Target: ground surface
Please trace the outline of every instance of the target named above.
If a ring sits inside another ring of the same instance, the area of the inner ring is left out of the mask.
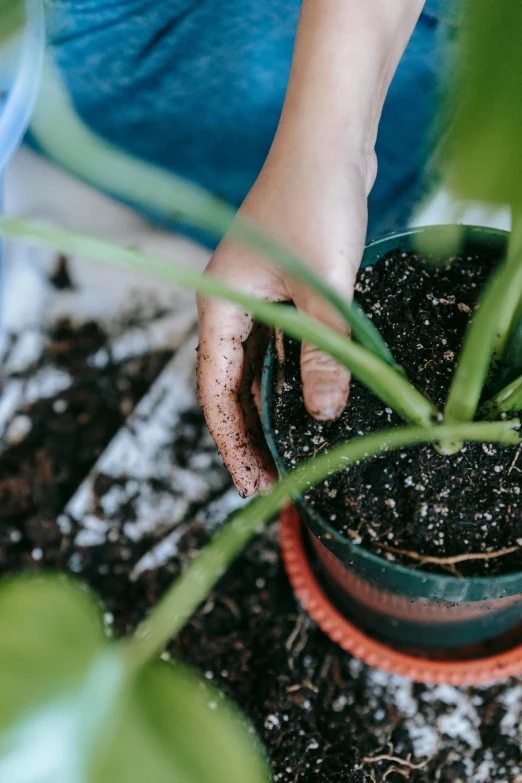
[[[0,457],[0,490],[4,515],[0,543],[0,568],[2,575],[23,569],[64,568],[90,583],[106,604],[108,620],[119,634],[130,630],[224,517],[242,502],[233,489],[204,427],[195,400],[193,380],[194,361],[193,310],[167,302],[155,308],[142,286],[131,308],[136,317],[129,322],[128,308],[87,326],[57,324],[57,316],[46,326],[28,326],[10,339],[10,359],[4,359],[0,419],[3,436]],[[425,687],[369,669],[333,645],[300,610],[282,569],[277,540],[277,525],[272,525],[240,558],[192,621],[169,647],[169,653],[191,662],[239,702],[255,723],[272,759],[275,779],[285,783],[341,783],[410,780],[419,783],[515,783],[522,780],[522,679],[486,688]],[[80,288],[52,290],[54,313],[79,313]]]

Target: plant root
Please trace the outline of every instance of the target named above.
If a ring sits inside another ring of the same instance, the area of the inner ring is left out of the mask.
[[[448,557],[442,557],[423,555],[416,552],[398,548],[379,542],[378,547],[393,554],[405,556],[417,561],[421,566],[425,564],[433,564],[449,570],[456,575],[462,578],[462,574],[454,567],[459,563],[476,560],[487,560],[505,556],[521,549],[521,547],[517,545],[498,550],[487,552],[473,553],[469,553]]]
[[[516,469],[516,463],[520,454],[522,450],[522,442],[517,448],[515,454],[508,470],[508,475],[513,471],[511,470]]]
[[[394,764],[400,765],[409,769],[416,770],[420,770],[427,766],[433,756],[431,756],[418,763],[413,763],[410,755],[405,759],[389,754],[380,754],[375,756],[367,756],[362,759],[362,764],[371,764],[378,763],[382,761],[388,761]]]

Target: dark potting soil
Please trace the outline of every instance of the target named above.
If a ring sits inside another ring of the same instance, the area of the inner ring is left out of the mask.
[[[89,360],[99,349],[107,348],[108,336],[99,325],[91,321],[77,328],[64,319],[51,330],[46,347],[36,367],[32,367],[17,380],[33,382],[39,370],[60,371],[71,379],[68,387],[28,405],[18,413],[7,433],[5,448],[0,455],[0,544],[11,544],[11,552],[18,550],[24,554],[18,567],[34,564],[30,552],[26,553],[24,538],[34,530],[37,538],[58,540],[59,536],[54,520],[139,400],[168,360],[169,352],[161,351],[119,362],[108,360],[103,368]],[[15,429],[17,422],[23,424],[24,436],[17,442]],[[0,572],[5,568],[4,551],[0,545]]]
[[[522,745],[518,727],[522,686],[514,679],[496,686],[462,689],[445,686],[426,687],[367,668],[328,639],[297,605],[281,563],[277,524],[251,543],[226,574],[203,606],[168,648],[167,654],[190,663],[237,703],[253,723],[265,747],[277,783],[399,783],[406,778],[413,783],[521,783]],[[141,552],[136,544],[122,536],[101,546],[79,548],[69,536],[63,536],[55,522],[47,522],[47,532],[35,524],[24,538],[23,545],[29,560],[31,548],[38,547],[42,555],[32,568],[62,568],[72,556],[82,563],[74,575],[89,583],[104,602],[107,622],[118,635],[130,632],[207,540],[209,534],[195,522],[179,544],[177,556],[159,568],[144,573],[137,582],[130,579],[130,573]],[[5,571],[18,568],[19,553],[13,552],[13,557],[3,559]],[[48,537],[54,531],[54,544]]]
[[[520,493],[522,465],[519,447],[505,447],[494,444],[468,444],[457,454],[447,457],[439,455],[431,446],[418,446],[391,452],[359,463],[330,478],[308,493],[305,497],[331,525],[358,544],[390,560],[419,567],[419,559],[395,550],[444,559],[462,554],[493,553],[490,559],[469,560],[455,565],[421,564],[424,570],[457,572],[465,576],[506,574],[522,569],[522,499]],[[465,330],[480,291],[492,269],[473,258],[461,258],[446,266],[427,265],[414,255],[392,253],[376,265],[359,271],[355,296],[385,338],[396,360],[404,367],[409,378],[442,409]],[[363,434],[400,425],[402,420],[356,380],[352,381],[349,404],[339,419],[326,423],[315,421],[304,408],[299,365],[299,344],[287,338],[285,345],[284,385],[278,395],[275,381],[274,431],[279,451],[289,469],[325,448]],[[515,546],[511,554],[494,554]]]

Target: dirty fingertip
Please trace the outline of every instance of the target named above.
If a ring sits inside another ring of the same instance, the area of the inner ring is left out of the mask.
[[[337,382],[325,383],[320,383],[313,386],[305,391],[305,404],[308,411],[313,417],[319,420],[330,420],[338,418],[342,413],[346,405],[349,391],[349,380],[343,383],[339,383],[339,378]]]

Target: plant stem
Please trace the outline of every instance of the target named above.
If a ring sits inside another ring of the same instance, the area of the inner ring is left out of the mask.
[[[114,195],[153,211],[169,221],[182,221],[220,237],[227,232],[229,238],[263,254],[321,295],[336,309],[350,325],[354,336],[362,345],[392,367],[397,366],[380,333],[357,305],[349,303],[312,270],[298,255],[270,235],[251,219],[242,215],[233,207],[204,189],[173,174],[129,155],[109,144],[86,127],[75,112],[56,70],[47,61],[43,74],[39,100],[32,119],[31,130],[40,145],[50,156],[77,175]]]
[[[203,275],[183,265],[174,263],[153,255],[122,247],[116,244],[44,225],[7,218],[0,218],[0,232],[6,237],[23,239],[29,242],[53,248],[62,252],[88,257],[110,265],[134,269],[209,296],[222,298],[243,307],[259,320],[266,324],[280,329],[296,339],[305,341],[328,353],[347,368],[385,403],[411,423],[429,426],[438,411],[403,375],[373,354],[351,340],[314,319],[284,305],[267,302],[247,295],[224,284],[211,276]]]
[[[502,357],[516,314],[520,307],[520,303],[522,298],[522,293],[519,289],[517,304],[505,306],[503,302],[499,312],[493,360],[497,361]],[[512,212],[512,229],[509,242],[508,254],[506,264],[513,269],[514,280],[517,271],[522,265],[522,211],[513,209]]]
[[[516,412],[522,409],[522,376],[519,376],[484,404],[481,409],[485,418],[490,419],[494,419],[504,412]]]
[[[502,348],[522,296],[522,252],[514,256],[510,254],[507,261],[494,273],[485,290],[469,325],[451,385],[445,409],[444,420],[449,423],[472,421],[475,415],[492,358]],[[517,236],[515,243],[516,248],[520,240]]]
[[[179,631],[204,600],[235,557],[252,537],[291,499],[305,491],[336,471],[358,461],[386,451],[416,444],[452,440],[498,442],[514,445],[519,443],[520,439],[514,428],[518,426],[518,421],[504,422],[483,422],[454,426],[444,425],[428,428],[399,428],[356,438],[310,460],[287,475],[266,495],[255,499],[233,517],[191,563],[139,626],[131,639],[125,641],[131,667],[139,668],[162,650],[170,638]]]

